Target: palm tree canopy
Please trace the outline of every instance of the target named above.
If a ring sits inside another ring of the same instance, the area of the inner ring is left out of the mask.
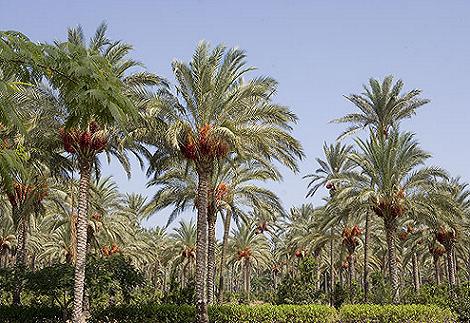
[[[399,80],[393,84],[393,76],[386,76],[382,82],[373,78],[369,79],[369,87],[364,85],[364,91],[361,95],[353,94],[344,97],[354,104],[360,111],[348,114],[341,118],[332,121],[336,123],[346,123],[351,126],[341,134],[338,139],[344,138],[362,128],[371,127],[377,134],[386,136],[391,128],[397,128],[401,120],[412,117],[416,112],[417,109],[430,102],[428,99],[423,99],[419,97],[422,91],[418,89],[414,89],[405,93],[402,93],[404,85],[403,81]]]
[[[274,103],[269,99],[276,90],[277,82],[269,77],[257,77],[247,81],[243,79],[255,68],[247,66],[245,52],[236,48],[228,50],[221,44],[211,50],[207,42],[201,42],[197,47],[190,64],[176,60],[172,62],[173,70],[177,83],[175,96],[165,99],[166,104],[174,106],[176,115],[167,132],[167,140],[174,149],[181,151],[187,159],[203,162],[206,166],[208,160],[217,157],[224,157],[232,151],[244,155],[257,155],[267,159],[275,159],[297,171],[296,159],[303,157],[303,151],[299,142],[289,134],[297,118],[288,108]]]

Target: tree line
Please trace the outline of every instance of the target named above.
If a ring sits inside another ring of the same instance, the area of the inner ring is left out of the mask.
[[[421,90],[404,91],[404,83],[389,76],[380,81],[372,78],[361,94],[352,94],[345,97],[355,108],[354,112],[333,121],[349,125],[335,143],[323,145],[324,158],[317,158],[318,168],[304,177],[308,180],[307,198],[322,190],[327,193],[321,206],[306,204],[286,211],[277,195],[265,187],[266,182],[282,180],[280,165],[298,173],[298,161],[305,157],[301,143],[291,134],[298,117],[288,108],[274,101],[277,83],[272,77],[254,75],[254,68],[247,63],[245,51],[220,45],[213,48],[206,42],[199,42],[190,62],[172,61],[174,83],[144,69],[142,64],[130,57],[132,45],[107,38],[107,26],[102,24],[88,41],[80,27],[69,29],[65,41],[35,43],[17,31],[0,32],[0,120],[1,128],[0,171],[2,191],[0,250],[0,267],[33,270],[64,262],[73,265],[73,322],[85,322],[87,314],[86,264],[88,256],[111,257],[116,254],[124,255],[159,290],[168,291],[173,280],[182,288],[194,285],[197,322],[208,322],[207,304],[226,301],[233,292],[241,292],[245,301],[259,297],[266,283],[279,295],[290,294],[297,278],[315,286],[300,299],[315,301],[315,292],[322,291],[333,305],[336,286],[347,286],[350,302],[361,284],[364,303],[369,301],[370,272],[381,272],[391,284],[391,302],[400,303],[400,288],[410,283],[418,290],[424,281],[442,282],[445,271],[450,293],[464,279],[463,268],[470,268],[469,252],[466,247],[468,203],[467,184],[441,168],[427,165],[430,154],[421,148],[414,133],[400,130],[400,121],[411,117],[430,100],[421,98]],[[103,161],[113,158],[119,161],[127,175],[131,177],[130,156],[135,156],[149,178],[147,187],[155,193],[149,200],[138,194],[121,194],[112,179],[102,177]],[[166,228],[145,229],[140,222],[167,208],[172,209],[168,224],[185,211],[195,211],[196,221],[183,221],[171,232]],[[13,304],[20,304],[23,285],[21,276],[14,276]],[[221,243],[216,238],[216,223],[220,216],[223,228]]]

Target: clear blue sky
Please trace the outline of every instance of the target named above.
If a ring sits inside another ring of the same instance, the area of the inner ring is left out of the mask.
[[[144,63],[148,69],[172,80],[170,63],[173,58],[188,60],[199,40],[204,39],[214,44],[222,42],[228,46],[239,46],[247,51],[249,63],[259,68],[259,72],[276,78],[280,83],[277,101],[290,107],[301,119],[294,133],[303,143],[307,157],[301,164],[301,174],[285,173],[284,183],[269,186],[280,195],[286,207],[305,203],[306,182],[300,178],[316,166],[314,158],[321,155],[323,141],[332,142],[344,127],[327,123],[331,120],[354,109],[341,95],[361,91],[361,86],[371,77],[381,77],[390,74],[403,79],[408,89],[417,87],[423,89],[425,97],[433,100],[411,120],[404,123],[404,128],[416,132],[422,146],[434,155],[432,163],[445,167],[453,174],[470,181],[468,142],[470,138],[470,41],[470,1],[244,1],[102,1],[22,1],[0,0],[0,29],[15,29],[27,34],[33,41],[50,41],[54,39],[64,39],[67,27],[81,24],[90,36],[101,21],[107,21],[111,38],[124,40],[135,45],[134,57]],[[132,181],[128,182],[118,165],[113,164],[105,169],[104,174],[113,174],[122,190],[153,194],[145,188],[146,177],[136,168]],[[164,224],[167,218],[162,214],[153,218],[149,224]]]

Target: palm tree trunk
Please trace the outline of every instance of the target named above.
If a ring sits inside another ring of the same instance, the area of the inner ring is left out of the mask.
[[[250,299],[251,281],[251,276],[250,278],[251,270],[251,263],[249,259],[247,258],[245,258],[244,267],[244,292],[245,294],[246,300],[248,303]]]
[[[330,306],[334,305],[333,304],[333,297],[335,281],[334,268],[334,236],[333,227],[331,227],[330,230]]]
[[[369,259],[368,255],[369,249],[369,239],[370,213],[366,211],[365,235],[364,240],[364,270],[363,275],[364,297],[364,303],[368,303],[369,283],[368,277],[369,269]]]
[[[350,253],[348,257],[348,275],[349,293],[350,301],[352,304],[353,300],[353,287],[355,268],[355,258],[354,253]]]
[[[273,286],[273,290],[274,292],[277,291],[278,284],[277,280],[278,280],[276,271],[274,271],[272,272]]]
[[[316,266],[315,266],[316,284],[316,289],[319,290],[320,290],[321,286],[321,276],[320,265],[321,255],[321,251],[315,254],[315,260]],[[297,270],[299,270],[299,266],[297,266]],[[299,262],[300,264],[300,260],[299,258]]]
[[[85,283],[86,249],[87,251],[87,229],[88,225],[87,221],[89,192],[91,173],[91,162],[86,159],[80,159],[79,165],[80,167],[80,176],[79,199],[77,223],[76,230],[77,228],[77,242],[76,257],[74,277],[74,289],[73,312],[73,323],[80,323],[85,322],[85,318],[83,314],[83,303]]]
[[[460,285],[460,278],[458,274],[458,266],[457,268],[458,263],[457,256],[455,250],[455,245],[452,253],[453,255],[453,270],[455,277],[457,287],[458,286]]]
[[[216,239],[215,226],[217,216],[215,210],[211,209],[208,213],[208,255],[207,278],[207,303],[212,304],[214,300],[215,278],[215,273],[216,269],[215,262],[216,261],[215,256]]]
[[[412,259],[412,272],[415,291],[418,291],[420,288],[420,284],[418,270],[418,261],[416,253],[413,250]]]
[[[18,239],[17,248],[15,259],[15,267],[16,271],[23,271],[26,264],[26,250],[28,227],[27,220],[25,214],[19,221],[18,227],[17,234]],[[19,277],[16,282],[15,287],[13,293],[13,305],[21,305],[21,294],[23,282]],[[13,212],[15,212],[17,217],[19,215],[19,210],[15,206]]]
[[[225,286],[224,285],[224,275],[225,263],[225,259],[228,243],[229,233],[230,229],[231,215],[231,211],[227,209],[225,217],[223,238],[221,254],[220,263],[220,267],[219,272],[220,270],[219,286],[218,299],[218,303],[222,303],[223,301],[223,295]]]
[[[447,266],[448,280],[448,281],[450,289],[452,290],[456,283],[455,273],[454,268],[455,270],[454,261],[454,252],[455,246],[453,242],[451,242],[446,245]]]
[[[343,270],[342,266],[340,266],[339,271],[339,283],[341,287],[342,289],[344,284],[343,274]]]
[[[198,168],[198,178],[197,205],[198,214],[197,217],[197,234],[196,257],[196,323],[208,323],[207,295],[206,291],[207,275],[207,261],[208,233],[207,222],[208,200],[208,196],[211,173],[211,169],[204,165],[200,165]]]
[[[435,278],[436,285],[440,285],[441,283],[441,275],[440,270],[439,259],[437,256],[433,255],[434,270]]]
[[[386,239],[387,243],[389,272],[392,289],[392,300],[394,304],[398,304],[400,299],[399,294],[398,266],[397,265],[395,240],[396,236],[396,222],[393,220],[385,221]]]

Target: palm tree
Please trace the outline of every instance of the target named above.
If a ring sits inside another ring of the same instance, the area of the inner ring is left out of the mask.
[[[371,78],[369,81],[369,87],[364,85],[364,93],[360,94],[353,94],[344,97],[354,104],[361,112],[351,113],[338,119],[332,121],[336,123],[347,123],[351,126],[338,137],[340,139],[353,133],[362,128],[370,128],[378,136],[382,136],[387,137],[392,128],[398,128],[400,121],[407,118],[411,118],[416,112],[416,110],[429,102],[429,100],[418,98],[422,91],[417,89],[402,93],[404,85],[403,81],[399,80],[393,84],[393,76],[386,76],[381,84],[378,80]]]
[[[263,181],[280,178],[274,166],[256,161],[245,162],[231,159],[228,163],[217,163],[211,180],[209,196],[208,219],[208,272],[207,283],[208,301],[212,299],[215,273],[215,249],[216,245],[215,228],[215,220],[218,214],[225,210],[224,223],[224,232],[221,255],[221,264],[220,271],[224,268],[231,218],[240,214],[245,214],[240,208],[244,206],[250,208],[257,207],[270,208],[270,212],[282,210],[282,206],[274,193],[253,183],[253,181]],[[192,168],[188,168],[182,165],[175,165],[150,181],[148,185],[153,185],[161,187],[148,205],[147,209],[151,214],[170,205],[174,207],[169,217],[167,225],[173,221],[177,215],[189,208],[194,210],[196,197],[197,177]],[[221,274],[222,283],[219,289],[223,294],[223,275]]]
[[[251,288],[251,274],[253,267],[253,263],[258,268],[263,265],[269,264],[271,255],[268,240],[264,235],[256,234],[254,223],[243,223],[234,230],[230,244],[234,254],[234,258],[240,263],[242,276],[244,297],[245,296],[247,301],[249,301]]]
[[[430,250],[436,257],[436,263],[439,255],[439,247],[435,246],[437,244],[443,246],[445,250],[447,261],[447,270],[449,287],[451,291],[456,284],[456,246],[459,239],[465,226],[465,219],[469,209],[470,203],[469,197],[470,193],[467,188],[467,184],[461,183],[459,179],[443,180],[436,184],[433,189],[422,193],[416,200],[420,207],[416,213],[417,213],[422,222],[429,226],[432,230],[435,240],[434,245],[431,245]]]
[[[178,263],[182,265],[181,272],[181,283],[182,287],[184,287],[186,280],[195,276],[193,270],[196,259],[196,226],[193,220],[189,221],[191,222],[180,221],[179,225],[170,236],[174,243],[174,253],[179,259]]]
[[[351,154],[350,158],[360,170],[360,174],[349,174],[352,183],[356,182],[356,186],[339,192],[338,195],[341,199],[350,194],[356,202],[366,201],[376,215],[383,219],[387,243],[389,272],[393,294],[393,300],[396,304],[399,300],[399,286],[396,247],[396,240],[398,220],[414,207],[414,196],[416,192],[429,190],[437,178],[444,178],[448,175],[438,167],[419,167],[431,156],[418,146],[413,134],[392,132],[387,139],[381,136],[377,137],[372,132],[368,140],[356,139],[359,151]]]
[[[221,44],[211,51],[207,42],[200,42],[189,65],[179,61],[173,61],[173,70],[177,83],[177,94],[171,99],[167,99],[168,105],[177,107],[178,114],[167,130],[167,141],[178,154],[194,164],[198,176],[197,197],[197,247],[196,282],[197,322],[208,322],[206,293],[207,263],[207,228],[208,194],[215,164],[218,160],[222,160],[230,153],[239,153],[245,156],[260,156],[264,158],[278,160],[292,169],[297,170],[296,159],[302,157],[303,153],[299,142],[290,135],[291,123],[296,121],[296,116],[286,108],[272,103],[270,97],[276,89],[276,81],[267,77],[258,77],[248,81],[242,80],[253,68],[247,67],[244,52],[238,49],[227,50]]]
[[[106,27],[103,23],[97,30],[87,47],[81,28],[69,29],[68,36],[68,41],[45,46],[47,66],[53,66],[52,71],[60,69],[61,74],[46,70],[49,82],[57,92],[64,109],[63,119],[66,126],[59,131],[66,151],[76,156],[80,175],[80,182],[78,212],[76,228],[77,232],[77,256],[75,266],[75,276],[73,318],[74,322],[83,322],[85,318],[83,314],[83,302],[86,252],[87,248],[87,221],[90,181],[93,164],[97,155],[106,149],[108,142],[107,128],[136,115],[134,107],[125,92],[125,85],[121,79],[128,68],[135,66],[135,61],[123,59],[131,47],[117,42],[111,42],[105,37]]]
[[[14,228],[13,221],[10,216],[6,216],[5,212],[1,220],[0,243],[0,268],[7,268],[9,255],[12,254],[14,246],[16,243],[16,237]]]
[[[336,190],[341,187],[341,183],[335,183],[334,180],[344,173],[352,171],[353,165],[349,159],[349,155],[352,151],[353,147],[348,145],[343,145],[338,142],[335,144],[323,145],[325,160],[317,158],[317,162],[320,166],[320,168],[316,169],[315,173],[306,175],[303,177],[309,179],[307,198],[314,195],[320,187],[325,186],[329,191],[331,197],[333,197]],[[331,294],[335,284],[333,247],[334,241],[333,225],[330,229],[330,289]],[[367,294],[367,270],[366,268],[364,274],[365,290],[365,294]],[[365,250],[365,260],[367,254]],[[332,303],[332,295],[330,300]],[[365,263],[365,269],[367,266]]]
[[[280,176],[274,166],[256,161],[245,162],[238,160],[232,160],[217,169],[218,183],[215,195],[216,206],[221,212],[223,219],[224,228],[220,260],[219,292],[217,296],[219,304],[223,301],[224,285],[224,271],[226,264],[226,254],[227,250],[232,217],[246,216],[241,209],[243,207],[248,207],[258,211],[254,213],[268,214],[271,216],[278,213],[284,213],[283,208],[277,196],[272,192],[257,185],[253,182],[257,181],[280,180]],[[268,222],[265,220],[258,223],[256,233],[261,233],[268,229]],[[221,211],[225,209],[225,214]],[[209,279],[208,283],[210,287]]]

